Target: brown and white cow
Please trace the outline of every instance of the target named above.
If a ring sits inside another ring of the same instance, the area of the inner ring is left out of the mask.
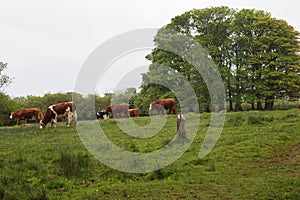
[[[139,117],[139,108],[132,108],[134,109],[129,109],[128,111],[130,115],[130,117]]]
[[[154,101],[150,103],[149,111],[152,110],[156,110],[159,114],[161,113],[162,115],[165,109],[169,114],[175,114],[176,112],[175,99],[173,98],[168,98],[166,99],[162,99]]]
[[[77,120],[77,116],[75,103],[71,102],[62,102],[64,103],[60,103],[52,105],[48,107],[43,118],[40,122],[40,129],[46,128],[45,127],[46,125],[51,122],[51,127],[56,127],[57,123],[57,119],[59,115],[67,115],[68,117],[68,125],[67,125],[69,128],[72,121],[73,119],[74,123],[74,126],[76,126]]]
[[[106,106],[104,110],[105,110],[105,112],[109,113],[109,112],[111,113],[113,118],[125,117],[128,118],[130,116],[128,110],[129,107],[128,104],[113,104],[115,105],[107,106]]]
[[[41,110],[38,108],[25,108],[27,109],[23,109],[13,112],[11,112],[10,119],[14,119],[12,118],[17,117],[17,121],[16,125],[19,125],[20,121],[20,120],[24,120],[26,124],[26,119],[32,119],[30,118],[35,117],[36,123],[39,123],[40,118],[42,118]]]
[[[300,109],[300,103],[298,106],[298,109]]]

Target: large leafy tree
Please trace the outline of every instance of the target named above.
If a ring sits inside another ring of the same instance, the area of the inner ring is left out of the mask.
[[[234,101],[235,105],[235,110],[241,110],[241,103],[244,101],[249,101],[252,105],[252,109],[254,109],[254,102],[256,99],[254,92],[255,86],[255,76],[256,66],[249,63],[249,58],[253,53],[253,40],[256,35],[257,34],[253,28],[254,24],[262,18],[265,17],[270,17],[269,13],[252,9],[244,9],[240,11],[235,13],[231,25],[230,46],[229,50],[230,54],[230,63],[228,67],[230,76],[229,81],[230,83],[227,84],[228,90],[232,92],[229,94],[230,104],[230,110],[233,110],[232,101]]]
[[[269,17],[265,17],[253,24],[256,32],[256,36],[253,40],[253,46],[252,55],[249,59],[251,64],[256,67],[256,75],[253,77],[257,80],[255,85],[256,90],[256,94],[259,101],[263,99],[265,102],[265,109],[269,110],[273,109],[275,99],[278,98],[299,97],[300,85],[300,68],[299,63],[300,59],[299,54],[299,40],[298,42],[299,33],[292,26],[288,25],[286,21]]]
[[[193,56],[191,52],[194,50],[196,54],[202,54],[201,49],[191,48],[193,41],[187,37],[183,39],[177,31],[176,33],[167,27],[163,27],[158,32],[154,39],[155,43],[158,46],[146,58],[152,62],[147,73],[143,74],[143,82],[141,94],[144,96],[148,96],[150,100],[155,100],[159,98],[165,98],[176,97],[174,93],[176,90],[176,95],[181,96],[181,104],[185,104],[184,109],[191,111],[195,111],[198,109],[192,104],[188,102],[193,101],[196,99],[185,98],[193,96],[187,88],[188,87],[192,87],[198,98],[201,111],[210,111],[210,99],[208,98],[209,94],[204,81],[197,70],[188,61],[189,57]],[[172,49],[172,52],[168,50],[165,49]]]
[[[159,30],[154,40],[156,47],[146,58],[152,62],[147,73],[143,75],[143,89],[144,95],[150,87],[153,92],[153,87],[163,93],[165,89],[154,85],[147,87],[149,77],[161,78],[166,73],[181,73],[192,83],[203,110],[209,110],[210,99],[207,89],[201,77],[184,58],[167,51],[162,50],[158,47],[165,41],[161,39],[162,29],[170,29],[188,36],[206,48],[212,58],[218,67],[226,87],[226,92],[230,110],[241,110],[243,101],[251,103],[253,110],[257,104],[256,109],[263,109],[262,103],[265,102],[265,109],[273,109],[275,99],[280,98],[284,98],[299,97],[300,80],[299,69],[299,44],[298,40],[299,34],[292,26],[288,25],[285,21],[276,19],[271,17],[270,13],[258,10],[250,9],[245,9],[238,11],[225,7],[215,7],[198,10],[192,10],[181,15],[173,18],[169,24]],[[167,65],[174,69],[164,72],[160,65]]]

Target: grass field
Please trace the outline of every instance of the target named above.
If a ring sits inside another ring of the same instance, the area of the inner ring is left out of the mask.
[[[34,124],[0,128],[0,199],[140,199],[295,199],[300,199],[300,110],[293,109],[285,111],[259,112],[255,111],[228,113],[222,134],[214,149],[205,158],[199,159],[198,154],[209,123],[209,113],[202,114],[199,130],[195,139],[187,152],[172,164],[162,169],[152,172],[140,174],[134,174],[122,172],[107,167],[99,162],[86,150],[74,128],[66,128],[65,123],[59,123],[56,129],[47,128],[39,131],[38,126]],[[121,131],[113,120],[98,121],[106,131],[107,136],[118,146],[128,151],[137,152],[150,152],[162,147],[172,139],[176,131],[175,115],[168,116],[166,125],[157,136],[147,139],[135,139]],[[134,119],[137,124],[144,125],[149,123],[148,117]]]

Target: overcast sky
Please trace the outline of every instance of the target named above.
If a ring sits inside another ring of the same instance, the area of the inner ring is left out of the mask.
[[[66,92],[73,91],[75,82],[82,65],[92,51],[105,41],[118,34],[140,28],[158,28],[170,22],[171,18],[194,8],[199,9],[208,7],[225,5],[236,9],[247,8],[261,9],[271,13],[273,17],[286,20],[291,25],[300,30],[300,0],[105,0],[26,0],[0,0],[0,61],[8,62],[8,69],[4,72],[14,78],[14,82],[4,91],[12,97],[32,95],[42,96],[46,93]],[[136,59],[144,59],[142,54],[139,54]],[[108,90],[112,88],[101,88]]]

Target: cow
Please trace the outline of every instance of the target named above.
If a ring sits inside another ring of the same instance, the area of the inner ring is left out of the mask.
[[[134,109],[129,109],[128,111],[130,115],[130,117],[139,117],[139,108],[132,108]]]
[[[300,109],[300,103],[298,106],[298,109]]]
[[[40,129],[41,129],[45,128],[48,123],[51,122],[51,127],[56,127],[57,123],[57,119],[59,115],[67,115],[68,117],[68,123],[67,127],[70,127],[72,120],[74,121],[74,126],[76,126],[77,120],[76,106],[75,103],[71,102],[62,102],[64,103],[60,103],[49,106],[46,110],[45,114],[43,118],[40,122]]]
[[[104,112],[111,113],[113,118],[124,117],[128,118],[130,116],[128,110],[129,107],[128,104],[113,104],[115,105],[107,106],[106,106],[104,110],[106,111]]]
[[[109,113],[104,111],[99,111],[101,112],[96,112],[96,115],[97,119],[107,119],[109,117]]]
[[[158,114],[163,114],[164,110],[165,110],[170,114],[175,114],[176,112],[175,99],[173,98],[169,98],[165,99],[162,99],[151,102],[149,107],[149,111],[154,110],[156,110]]]
[[[177,116],[177,121],[176,119],[177,127],[177,136],[180,138],[186,138],[186,131],[185,124],[185,120],[184,116],[180,113],[178,113]]]
[[[30,118],[35,117],[36,124],[37,123],[39,123],[39,121],[42,117],[41,110],[38,108],[25,108],[27,109],[23,109],[13,112],[11,112],[10,119],[14,119],[12,118],[17,117],[17,121],[16,125],[18,125],[20,124],[20,120],[24,120],[26,124],[26,119],[32,119]]]

